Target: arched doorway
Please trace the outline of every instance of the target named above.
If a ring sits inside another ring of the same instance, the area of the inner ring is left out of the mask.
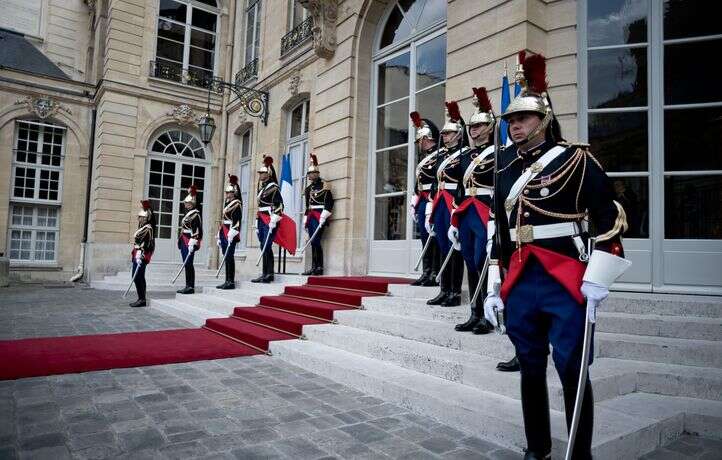
[[[443,123],[446,82],[446,0],[441,0],[397,1],[389,7],[377,32],[373,54],[371,104],[370,143],[369,232],[370,238],[369,273],[411,274],[421,249],[413,221],[409,218],[408,203],[414,188],[414,172],[418,161],[409,116],[410,112],[416,110],[432,120],[440,127]]]
[[[187,132],[177,129],[170,129],[162,132],[150,143],[147,166],[146,193],[158,217],[158,227],[154,260],[161,261],[180,261],[180,256],[176,246],[181,220],[185,212],[182,202],[191,184],[195,184],[198,191],[197,199],[202,212],[206,201],[206,191],[210,190],[207,185],[207,175],[209,163],[206,151],[199,139]],[[207,259],[207,244],[203,244],[195,258],[196,263],[205,263]],[[204,238],[208,238],[207,228],[208,216],[203,212]]]

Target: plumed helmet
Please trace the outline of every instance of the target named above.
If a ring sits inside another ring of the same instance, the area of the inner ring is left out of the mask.
[[[317,157],[314,153],[310,154],[310,160],[309,165],[307,169],[307,174],[312,173],[316,173],[320,172],[318,166],[318,162]]]
[[[149,200],[143,200],[139,203],[141,203],[141,209],[138,213],[138,216],[141,217],[149,218],[151,217],[153,213],[151,203]]]
[[[225,186],[224,191],[228,193],[232,192],[236,198],[240,197],[240,187],[238,183],[238,176],[228,174],[228,180]]]
[[[197,189],[195,185],[191,185],[188,189],[186,197],[184,198],[184,202],[187,203],[191,203],[196,206],[197,202],[196,201]]]
[[[269,155],[263,154],[263,162],[261,167],[256,171],[259,173],[268,173],[271,180],[277,183],[277,177],[273,163],[273,158]]]
[[[484,123],[493,125],[495,121],[495,115],[494,115],[491,102],[489,98],[485,87],[481,87],[479,88],[472,88],[473,94],[472,103],[476,108],[476,110],[467,123],[467,126],[472,126]]]
[[[416,111],[410,113],[410,117],[415,128],[415,142],[419,142],[423,137],[433,141],[438,141],[439,133],[438,127],[430,120],[422,117],[420,113]]]
[[[445,102],[446,108],[446,114],[447,120],[440,132],[442,133],[449,132],[458,132],[462,131],[464,125],[457,102],[455,101]]]

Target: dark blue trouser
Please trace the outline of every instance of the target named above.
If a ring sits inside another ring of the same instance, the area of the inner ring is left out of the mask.
[[[487,231],[483,221],[473,206],[470,206],[460,218],[459,227],[459,239],[461,247],[461,252],[469,271],[475,270],[481,271],[486,255]]]
[[[445,259],[452,246],[448,236],[448,230],[450,226],[450,211],[447,206],[445,200],[440,199],[434,212],[433,219],[435,237],[441,252],[441,261]],[[464,265],[462,257],[458,252],[454,251],[441,277],[441,290],[461,295],[461,287],[464,275]]]
[[[266,239],[269,230],[269,226],[259,217],[257,220],[258,231],[257,235],[261,246],[261,250],[263,250],[263,246],[266,241]],[[270,237],[269,237],[265,252],[272,254],[272,249],[273,241],[278,230],[278,226],[276,226],[271,233]]]
[[[320,221],[310,214],[307,218],[307,230],[310,238],[314,233],[318,227]],[[321,247],[322,236],[325,231],[323,227],[310,243],[312,247],[316,248]]]
[[[139,300],[144,300],[146,297],[146,282],[145,278],[146,264],[142,263],[138,265],[134,259],[132,262],[132,267],[131,276],[134,277],[134,282],[138,296]],[[140,270],[136,273],[136,270]]]
[[[445,200],[439,199],[436,209],[434,211],[433,220],[431,223],[434,227],[434,231],[441,253],[443,259],[447,254],[451,248],[451,243],[447,235],[450,224],[450,211],[447,206]]]
[[[221,257],[226,254],[226,250],[228,246],[228,242],[226,237],[223,231],[219,230],[218,237],[219,237],[221,252]],[[228,249],[228,260],[232,260],[235,253],[235,249],[237,244],[237,240],[233,239],[230,245],[230,249]]]
[[[186,260],[187,255],[188,259],[184,266],[186,287],[194,287],[195,281],[195,275],[193,262],[196,251],[193,251],[188,257],[189,250],[185,239],[181,238],[178,242],[178,247],[181,253],[182,262]]]

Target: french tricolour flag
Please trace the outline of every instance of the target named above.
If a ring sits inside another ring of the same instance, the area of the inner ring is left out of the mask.
[[[294,218],[297,214],[295,208],[295,202],[292,181],[291,158],[291,153],[283,154],[281,168],[280,187],[280,191],[284,206],[284,213],[280,222],[278,231],[274,241],[293,255],[296,250],[296,232],[297,224]]]

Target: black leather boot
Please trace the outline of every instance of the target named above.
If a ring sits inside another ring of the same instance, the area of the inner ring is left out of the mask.
[[[455,325],[455,330],[461,332],[472,331],[482,318],[479,314],[478,309],[475,305],[472,305],[469,319],[466,322]],[[473,296],[476,286],[479,281],[479,273],[475,270],[468,270],[468,283],[470,295]]]
[[[440,305],[446,298],[450,293],[442,289],[437,296],[427,301],[427,305]]]
[[[217,289],[226,289],[226,288],[228,285],[228,267],[227,262],[224,268],[225,270],[225,278],[224,282],[219,285],[216,286]]]
[[[591,383],[588,377],[583,396],[582,407],[574,445],[572,455],[572,459],[577,460],[592,460],[591,449],[593,429],[594,409],[593,407],[594,403]],[[563,389],[567,429],[570,430],[573,416],[578,380],[578,372],[576,376],[569,376],[563,383]]]
[[[522,371],[521,384],[521,394],[522,408],[527,445],[525,459],[541,459],[550,458],[551,448],[551,437],[550,418],[546,377],[546,373],[540,373],[536,375],[526,375]]]
[[[175,292],[182,294],[194,294],[194,287],[195,273],[194,268],[192,264],[189,263],[185,265],[185,269],[186,287]]]
[[[139,298],[138,300],[134,302],[129,304],[131,308],[132,307],[134,308],[141,307],[145,307],[146,305],[146,300],[144,299]]]
[[[138,300],[134,302],[129,304],[131,308],[132,307],[146,307],[146,283],[145,278],[143,273],[143,276],[137,276],[134,282],[138,296]]]
[[[258,277],[251,280],[252,283],[261,283],[265,282],[263,281],[267,274],[267,272],[266,253],[263,253],[262,258],[262,272]]]
[[[428,261],[430,272],[429,276],[426,281],[421,284],[426,287],[439,286],[439,282],[436,281],[436,278],[439,271],[441,263],[440,258],[440,253],[437,242],[433,236],[431,243],[429,243],[429,247],[424,257],[428,257]]]
[[[323,264],[324,266],[323,253],[323,249],[320,245],[316,251],[316,267],[313,274],[318,276],[323,275],[324,271]]]
[[[495,330],[494,329],[493,325],[484,318],[482,317],[478,323],[472,331],[473,334],[478,335],[482,335],[487,334]]]
[[[496,370],[503,372],[518,372],[520,369],[519,361],[516,355],[512,359],[506,362],[499,362],[496,367]]]
[[[225,265],[226,271],[226,280],[224,284],[219,288],[221,289],[228,290],[235,289],[235,265],[233,260],[227,260]]]
[[[461,292],[450,292],[440,305],[443,307],[455,307],[461,305]]]
[[[269,283],[274,281],[274,258],[272,250],[268,250],[264,255],[264,272],[265,274],[263,278],[262,283]]]

